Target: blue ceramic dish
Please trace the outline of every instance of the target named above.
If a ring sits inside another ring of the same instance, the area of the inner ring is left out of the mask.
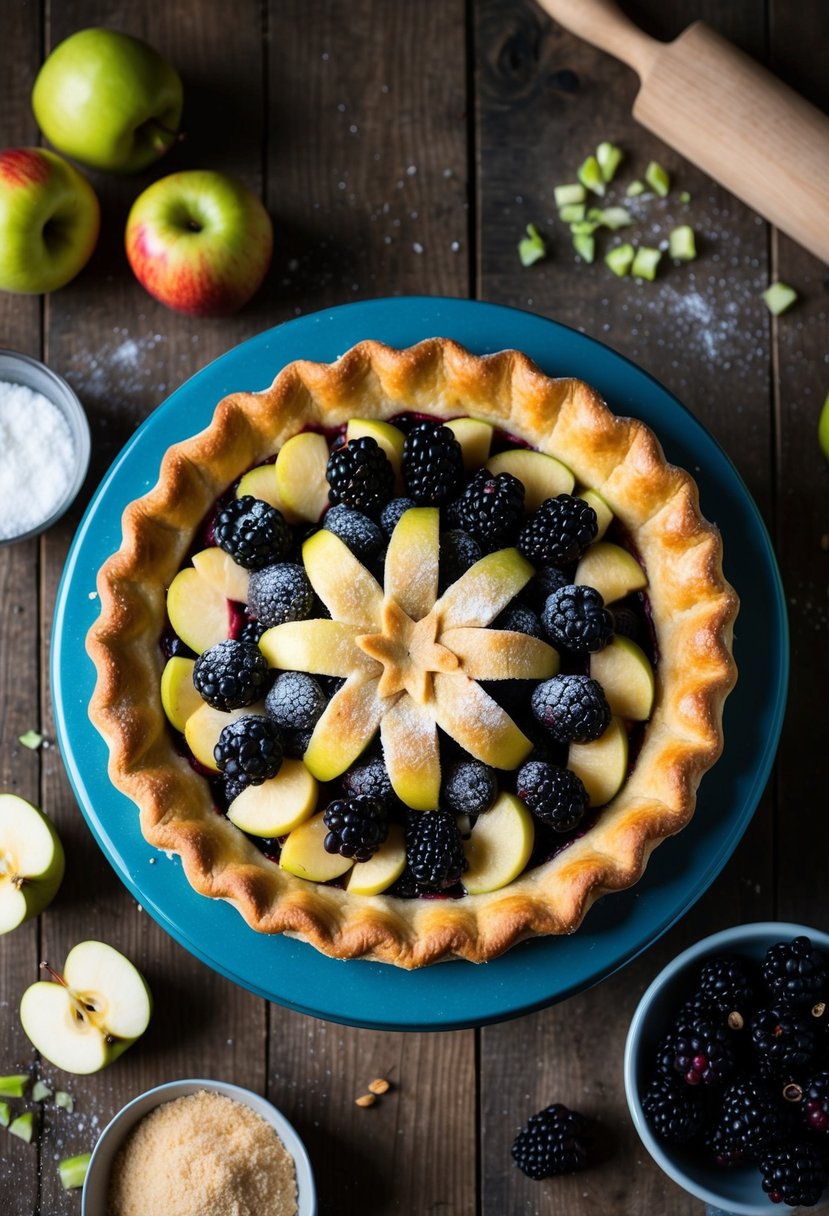
[[[772,1203],[762,1191],[759,1172],[756,1167],[720,1169],[706,1165],[691,1147],[665,1144],[655,1137],[643,1113],[641,1100],[650,1079],[658,1045],[681,1003],[690,996],[701,964],[707,958],[717,954],[734,954],[759,962],[772,944],[802,935],[808,936],[816,946],[829,953],[829,934],[796,924],[770,921],[738,926],[703,939],[679,955],[658,974],[644,994],[632,1019],[626,1043],[624,1062],[625,1091],[630,1112],[640,1138],[653,1159],[677,1184],[713,1208],[709,1216],[767,1216],[772,1212],[791,1211]]]
[[[55,610],[52,652],[52,685],[58,736],[71,782],[90,828],[122,880],[145,909],[189,951],[230,979],[269,999],[330,1020],[385,1029],[445,1029],[484,1024],[537,1009],[597,982],[636,956],[662,934],[702,895],[731,855],[750,820],[766,782],[781,729],[788,673],[788,642],[783,593],[770,542],[754,502],[727,457],[697,421],[655,380],[600,343],[551,321],[506,307],[455,299],[413,298],[367,301],[303,317],[247,341],[199,372],[155,411],[124,448],[92,500],[69,554]],[[523,350],[549,374],[580,376],[596,386],[616,413],[636,415],[656,430],[670,459],[691,471],[699,484],[703,511],[724,533],[727,575],[743,599],[735,646],[740,679],[725,708],[725,755],[702,783],[696,816],[676,845],[670,841],[657,850],[638,886],[595,905],[576,936],[529,941],[481,967],[458,961],[410,973],[382,964],[330,960],[301,942],[253,933],[230,905],[201,898],[188,886],[177,859],[170,860],[143,842],[134,806],[108,783],[106,747],[87,717],[95,670],[84,657],[84,638],[99,609],[94,596],[97,569],[121,542],[120,516],[126,504],[153,486],[165,448],[207,426],[217,401],[230,391],[265,387],[282,367],[297,357],[330,361],[363,338],[374,337],[400,348],[434,335],[452,337],[479,354],[512,347]]]

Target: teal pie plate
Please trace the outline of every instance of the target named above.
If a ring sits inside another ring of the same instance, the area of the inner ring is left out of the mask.
[[[601,980],[634,958],[674,924],[712,884],[742,837],[767,782],[781,728],[788,675],[788,641],[783,592],[770,541],[754,502],[729,459],[702,426],[653,378],[597,341],[550,320],[502,306],[464,300],[423,297],[384,299],[351,304],[296,319],[247,341],[210,364],[172,394],[131,438],[102,482],[81,523],[65,567],[54,618],[51,675],[59,743],[73,788],[93,835],[129,891],[168,933],[199,959],[233,981],[281,1005],[333,1021],[379,1029],[420,1030],[469,1027],[520,1015],[563,999]],[[84,639],[99,610],[95,592],[96,570],[120,544],[123,507],[153,486],[166,447],[206,427],[220,398],[232,391],[265,388],[284,365],[297,358],[331,361],[361,339],[375,338],[399,348],[436,335],[450,337],[481,354],[514,347],[526,352],[548,374],[581,377],[597,387],[615,412],[639,417],[659,435],[669,459],[691,471],[699,485],[703,513],[723,530],[727,575],[743,600],[734,643],[740,678],[725,707],[725,754],[702,782],[695,818],[676,841],[668,840],[655,853],[642,880],[632,889],[597,902],[575,936],[530,940],[483,966],[457,960],[410,973],[374,962],[330,960],[305,943],[254,933],[230,905],[201,897],[189,887],[178,859],[156,852],[142,838],[135,806],[107,780],[107,748],[87,717],[95,670],[85,654]]]

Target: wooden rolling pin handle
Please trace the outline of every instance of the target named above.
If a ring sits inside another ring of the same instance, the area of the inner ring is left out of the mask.
[[[613,0],[538,0],[540,6],[561,26],[600,49],[620,59],[634,69],[642,79],[647,73],[655,56],[662,48],[663,44],[643,33],[621,10]]]

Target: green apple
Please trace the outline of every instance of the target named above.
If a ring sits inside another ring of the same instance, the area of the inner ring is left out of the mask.
[[[528,449],[509,449],[489,458],[485,464],[492,474],[509,473],[521,481],[525,489],[525,509],[529,512],[535,511],[546,499],[573,492],[575,481],[574,476],[566,466],[552,456]]]
[[[638,721],[646,721],[650,716],[653,704],[655,685],[653,668],[647,657],[637,644],[623,635],[616,635],[606,647],[590,656],[590,675],[601,684],[612,713],[622,718]]]
[[[31,1143],[34,1132],[34,1112],[28,1111],[19,1115],[13,1119],[8,1128],[9,1134],[17,1137],[27,1143]]]
[[[377,581],[337,535],[322,528],[304,543],[301,553],[306,574],[316,593],[326,606],[336,621],[363,626],[363,633],[379,625],[384,592]]]
[[[162,706],[169,721],[176,730],[183,733],[188,720],[204,703],[193,683],[194,660],[180,656],[173,656],[167,662],[161,676],[160,691]]]
[[[647,578],[643,569],[631,553],[619,546],[605,541],[600,541],[589,546],[577,566],[573,583],[592,587],[598,591],[606,604],[612,603],[635,591],[647,587]]]
[[[154,49],[135,37],[111,29],[89,28],[74,33],[55,48],[42,65],[36,79],[32,95],[33,114],[47,139],[60,151],[93,168],[121,172],[133,172],[149,166],[175,143],[182,110],[182,86],[177,72]]]
[[[44,910],[57,893],[64,873],[64,852],[54,827],[40,810],[24,799],[12,793],[0,793],[0,934],[8,932]]]
[[[437,598],[439,567],[439,510],[435,507],[416,507],[404,512],[392,532],[384,562],[384,588],[386,596],[394,600],[411,619],[417,621],[426,616],[434,606]]]
[[[439,727],[475,758],[494,767],[513,770],[524,760],[532,749],[532,744],[510,717],[484,690],[476,681],[470,679],[463,673],[438,673],[433,676],[434,697],[432,711]]]
[[[271,463],[253,468],[240,479],[235,494],[236,499],[249,495],[279,509],[288,519],[284,504],[278,494],[276,484],[275,465]]]
[[[416,810],[427,811],[437,808],[439,802],[441,777],[440,754],[436,725],[430,706],[419,705],[411,696],[404,696],[386,709],[381,722],[381,737],[385,764],[393,790],[404,804]]]
[[[311,431],[299,433],[287,440],[280,450],[275,465],[276,494],[285,517],[290,523],[318,521],[329,503],[329,486],[326,475],[329,452],[327,441],[323,435]]]
[[[23,1029],[40,1054],[59,1068],[71,1073],[86,1074],[96,1072],[111,1063],[144,1033],[151,1017],[152,998],[144,978],[129,960],[109,945],[96,941],[84,941],[75,946],[67,956],[62,977],[54,974],[56,981],[38,981],[25,991],[20,1004],[20,1018]]]
[[[60,1160],[58,1164],[58,1172],[64,1190],[76,1189],[83,1186],[88,1170],[92,1154],[88,1152]]]
[[[206,768],[215,774],[220,771],[215,761],[214,749],[224,728],[241,717],[253,715],[261,715],[265,713],[264,702],[260,701],[251,706],[238,708],[228,712],[217,709],[204,702],[186,720],[184,730],[185,739],[193,755]]]
[[[443,631],[440,642],[460,659],[460,670],[472,680],[526,679],[545,680],[558,673],[559,655],[555,649],[543,641],[519,632],[460,627]]]
[[[523,802],[513,794],[502,792],[490,809],[478,817],[464,849],[469,865],[461,880],[469,895],[482,894],[500,889],[515,879],[525,868],[532,852],[534,841],[534,826],[533,817]]]
[[[618,791],[626,779],[628,760],[628,737],[620,718],[613,717],[606,731],[595,741],[582,744],[571,743],[568,754],[567,765],[584,783],[591,806],[604,806]]]
[[[327,882],[344,874],[354,865],[353,860],[338,853],[327,853],[323,843],[328,831],[321,812],[300,825],[289,834],[283,844],[279,861],[280,867],[301,878],[317,882]]]
[[[249,597],[250,572],[235,562],[229,553],[219,547],[211,547],[194,554],[192,558],[193,566],[204,579],[218,589],[226,599],[246,604]]]
[[[403,432],[389,422],[370,419],[353,419],[348,422],[346,432],[346,441],[366,437],[373,438],[387,457],[394,470],[397,490],[402,491],[401,468],[402,456],[405,439]]]
[[[275,837],[288,834],[310,817],[317,805],[318,784],[301,760],[284,759],[277,775],[261,784],[247,787],[231,802],[227,813],[228,819],[244,832],[261,837]]]
[[[366,633],[365,627],[322,618],[314,618],[307,620],[283,623],[266,630],[259,640],[259,647],[271,667],[283,670],[298,670],[315,674],[344,678],[360,668],[369,669],[375,665],[357,646],[357,638]]]
[[[486,462],[490,452],[494,430],[492,424],[468,416],[448,421],[444,425],[453,432],[462,449],[464,469],[468,472],[474,472]]]
[[[450,586],[435,606],[443,629],[459,627],[484,627],[490,624],[508,603],[518,594],[534,575],[534,567],[515,549],[510,548],[497,551],[482,558]]]
[[[601,540],[614,518],[614,514],[611,508],[602,496],[596,490],[588,489],[577,495],[594,509],[597,517],[597,531],[594,541]]]
[[[316,724],[303,758],[306,767],[321,782],[331,781],[340,776],[351,766],[375,735],[386,707],[377,691],[378,679],[366,679],[362,672],[351,676],[334,695]]]
[[[390,887],[403,873],[407,861],[403,829],[399,824],[390,823],[387,837],[369,861],[354,864],[347,881],[347,888],[350,894],[364,895],[369,896],[378,894]]]
[[[17,148],[0,152],[0,290],[19,293],[49,293],[65,285],[86,265],[96,245],[100,224],[100,210],[96,194],[83,176],[60,156],[41,148]]]
[[[168,617],[173,630],[189,648],[199,654],[228,637],[230,626],[230,608],[227,597],[220,589],[206,579],[193,567],[186,567],[176,575],[169,587],[166,600]]]

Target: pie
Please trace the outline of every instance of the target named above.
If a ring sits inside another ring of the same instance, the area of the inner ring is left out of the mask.
[[[637,882],[654,847],[689,823],[700,779],[722,752],[722,705],[736,678],[731,642],[738,597],[723,577],[720,533],[700,515],[697,489],[689,474],[667,463],[655,435],[642,422],[613,415],[593,388],[575,379],[547,377],[519,351],[477,357],[450,340],[435,338],[401,351],[365,340],[330,365],[299,360],[283,369],[267,390],[226,396],[206,430],[167,449],[156,486],[124,511],[122,544],[98,572],[101,612],[86,641],[98,675],[89,715],[109,746],[109,777],[138,806],[143,837],[155,847],[180,854],[188,881],[200,894],[232,903],[256,932],[290,934],[337,958],[367,958],[412,968],[454,957],[486,962],[528,936],[573,933],[596,898]]]

